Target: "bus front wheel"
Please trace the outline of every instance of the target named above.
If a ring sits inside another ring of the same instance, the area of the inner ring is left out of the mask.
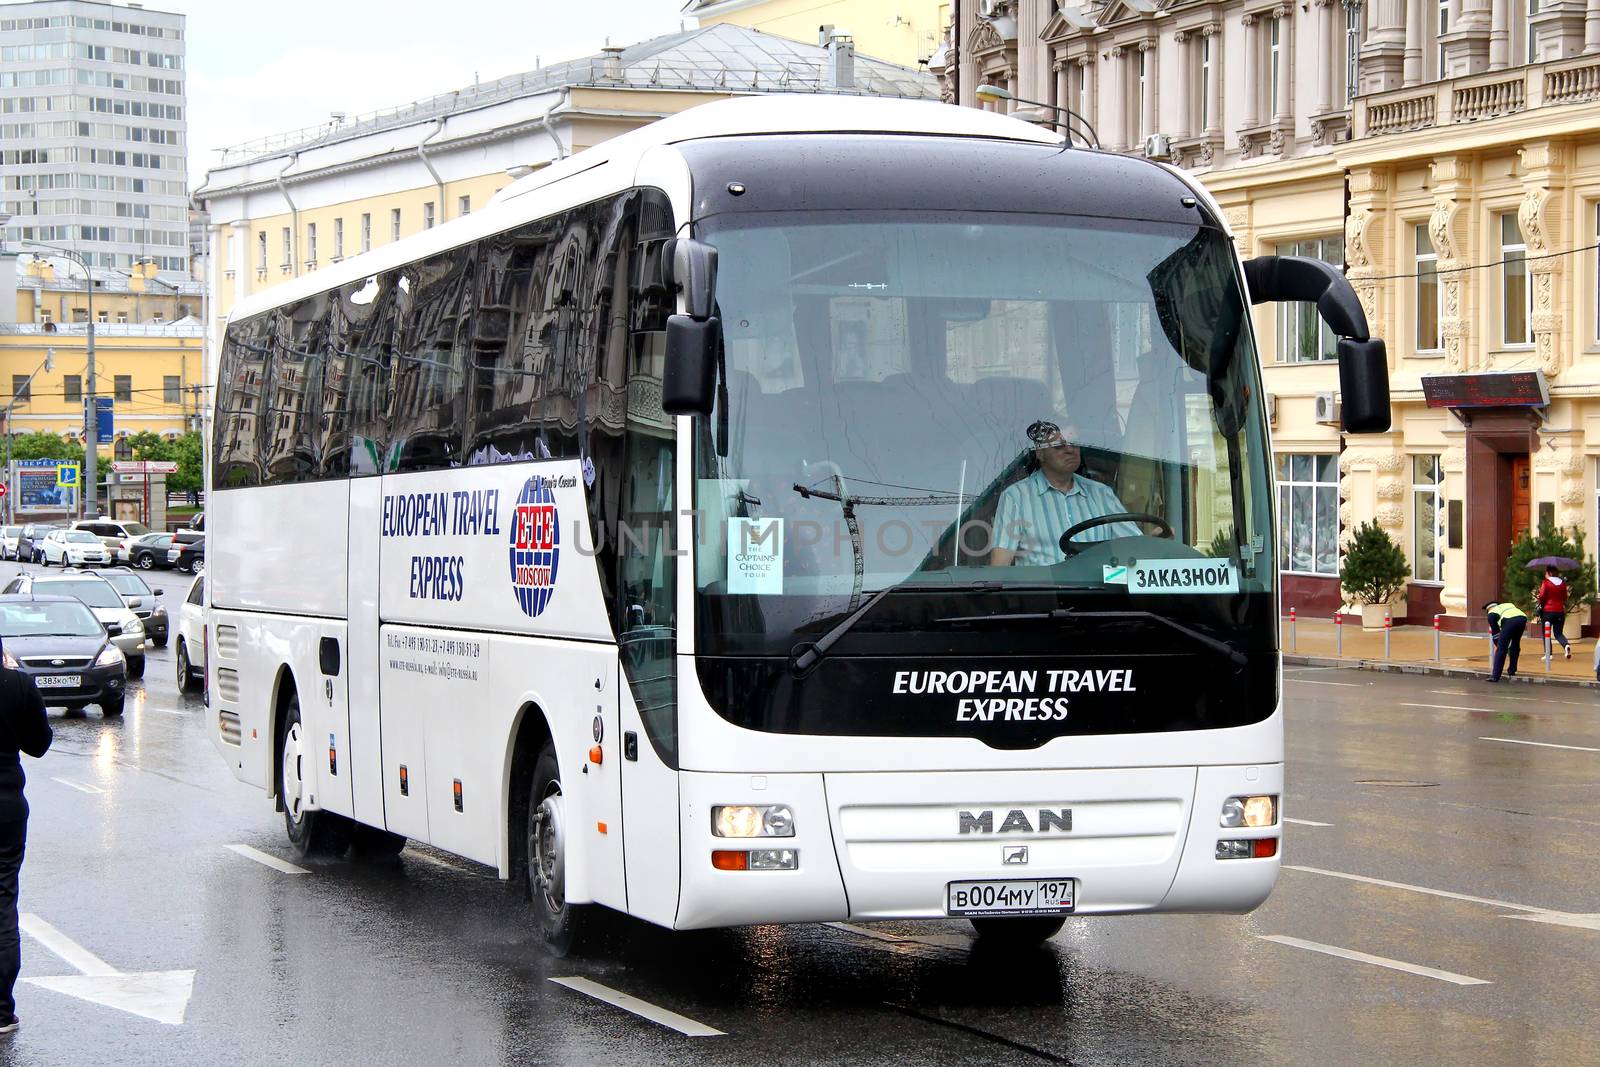
[[[1009,948],[1027,948],[1039,946],[1050,939],[1064,927],[1064,918],[1049,916],[1029,916],[1010,918],[974,918],[969,920],[979,938],[980,945]]]
[[[564,799],[557,760],[553,746],[546,743],[535,765],[529,799],[526,833],[528,891],[538,928],[550,950],[558,956],[565,956],[573,948],[588,909],[568,903],[565,896],[565,840],[567,831]]]
[[[302,723],[297,693],[291,691],[287,696],[279,739],[279,798],[284,811],[286,832],[293,847],[300,855],[341,853],[348,844],[351,827],[350,820],[331,812],[307,809],[305,805],[314,783],[311,770],[314,756]]]

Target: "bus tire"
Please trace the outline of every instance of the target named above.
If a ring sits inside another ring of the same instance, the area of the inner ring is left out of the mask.
[[[1051,938],[1063,928],[1065,919],[1059,916],[1026,916],[1011,918],[1007,917],[973,918],[969,920],[979,938],[979,943],[985,947],[1023,949],[1038,947]]]
[[[396,856],[403,850],[408,840],[405,836],[364,824],[355,824],[351,837],[351,847],[354,854],[368,858],[384,858]]]
[[[547,741],[536,762],[530,788],[526,832],[527,888],[538,930],[552,953],[559,957],[566,956],[575,947],[590,908],[567,903],[565,896],[565,837],[567,830],[559,768],[553,745]]]
[[[348,845],[352,826],[348,819],[331,812],[304,810],[302,806],[307,791],[306,772],[313,764],[314,756],[303,728],[297,691],[290,689],[285,698],[285,706],[279,731],[279,799],[284,812],[286,832],[291,844],[299,855],[338,854]]]

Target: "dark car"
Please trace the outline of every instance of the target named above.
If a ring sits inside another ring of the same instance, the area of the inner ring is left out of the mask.
[[[140,575],[123,568],[86,568],[85,573],[96,574],[104,579],[115,589],[129,609],[141,620],[148,638],[156,648],[167,647],[169,637],[169,618],[166,609],[158,600],[165,590],[151,588]]]
[[[51,531],[60,527],[54,524],[38,523],[30,523],[24,525],[18,539],[17,560],[36,563],[42,561],[42,542]]]
[[[201,537],[195,540],[181,543],[176,538],[168,551],[168,561],[170,566],[189,574],[197,574],[205,567],[205,538]]]
[[[128,552],[130,565],[142,570],[157,568],[165,569],[169,567],[168,554],[175,537],[169,533],[152,533],[136,539],[130,544]]]
[[[0,635],[3,639],[5,665],[31,676],[46,706],[63,706],[73,710],[97,703],[106,717],[121,716],[125,707],[126,661],[92,611],[73,597],[17,594],[0,596]]]

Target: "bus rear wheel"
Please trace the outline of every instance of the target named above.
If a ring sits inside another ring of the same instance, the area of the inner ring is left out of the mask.
[[[292,691],[288,694],[279,737],[279,798],[283,808],[287,835],[296,852],[303,856],[315,854],[338,854],[349,844],[352,823],[336,813],[306,809],[312,787],[311,772],[313,756],[301,719],[298,695]]]
[[[1028,916],[1011,918],[973,918],[969,920],[978,936],[980,945],[991,947],[1019,949],[1037,947],[1050,939],[1064,927],[1065,918],[1056,916]]]
[[[565,808],[558,764],[553,746],[547,743],[541,752],[535,766],[530,789],[526,832],[527,888],[538,930],[554,955],[565,956],[574,948],[590,909],[568,903],[565,894]]]

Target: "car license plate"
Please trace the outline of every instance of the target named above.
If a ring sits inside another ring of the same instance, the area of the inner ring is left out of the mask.
[[[37,688],[75,688],[79,686],[81,681],[81,675],[40,675],[33,678]]]
[[[1071,913],[1074,909],[1075,881],[1069,878],[1058,879],[961,881],[949,883],[947,889],[947,914],[954,916],[1008,915],[1050,915]]]

